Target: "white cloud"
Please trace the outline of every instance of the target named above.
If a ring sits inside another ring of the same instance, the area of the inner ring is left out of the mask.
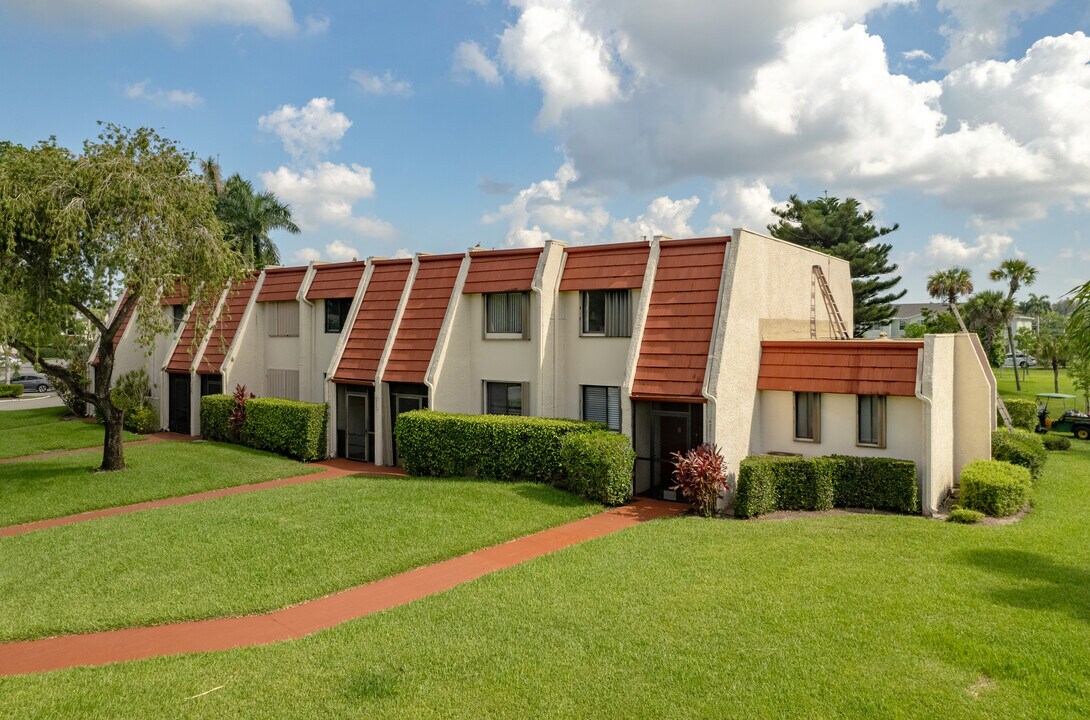
[[[126,0],[36,0],[29,2],[18,0],[0,0],[0,5],[18,13],[31,16],[48,23],[69,27],[105,29],[156,28],[173,37],[183,37],[196,26],[222,24],[254,27],[268,36],[283,36],[295,33],[298,29],[289,0]]]
[[[691,216],[701,201],[695,197],[678,200],[674,200],[667,196],[661,196],[652,201],[645,212],[633,220],[627,218],[614,221],[611,226],[614,241],[635,241],[644,238],[649,240],[656,235],[665,235],[675,239],[693,236],[693,231],[689,223]]]
[[[939,29],[948,42],[947,50],[940,64],[947,69],[953,69],[970,62],[989,59],[1001,53],[1010,37],[1015,33],[1019,22],[1044,11],[1054,4],[1055,0],[938,0],[938,10],[949,13],[949,20]]]
[[[309,247],[298,249],[292,256],[290,261],[294,264],[307,264],[321,259],[321,254],[317,249]]]
[[[495,62],[487,56],[482,47],[477,42],[467,41],[459,44],[455,50],[452,67],[455,77],[463,80],[471,76],[475,76],[490,85],[497,85],[502,84],[502,78]]]
[[[320,17],[309,15],[304,20],[303,27],[303,31],[306,36],[311,37],[323,35],[328,31],[331,23],[330,18],[325,16]]]
[[[347,165],[324,161],[298,171],[281,165],[275,172],[260,173],[259,178],[265,187],[290,204],[300,226],[309,230],[328,223],[346,229],[363,236],[389,237],[394,234],[394,227],[384,220],[354,214],[354,206],[356,202],[373,196],[375,188],[370,168],[354,163]]]
[[[920,60],[933,61],[934,59],[932,55],[924,50],[920,49],[913,49],[913,50],[902,52],[902,57],[907,61],[915,61]]]
[[[352,123],[344,114],[334,110],[335,101],[329,98],[320,97],[311,99],[302,109],[288,103],[258,119],[259,129],[277,134],[285,150],[297,160],[304,159],[313,160],[336,148]]]
[[[326,254],[333,262],[347,262],[359,259],[359,251],[355,248],[346,244],[339,240],[336,240],[326,245]]]
[[[412,94],[412,87],[410,82],[396,79],[389,70],[380,75],[371,73],[361,69],[355,69],[350,74],[350,78],[366,93],[378,95],[408,96]]]
[[[773,199],[771,190],[764,180],[759,179],[748,184],[738,180],[717,183],[713,196],[713,204],[720,209],[711,216],[707,233],[711,235],[728,234],[737,226],[765,233],[768,224],[775,222],[776,218],[770,210],[780,202]]]
[[[125,86],[125,93],[128,98],[144,100],[157,105],[169,107],[174,106],[194,107],[203,104],[203,98],[194,91],[183,91],[174,89],[168,90],[149,87],[149,81],[145,80]]]
[[[942,234],[932,235],[925,251],[928,258],[937,266],[960,265],[978,265],[982,263],[993,263],[1011,255],[1022,255],[1014,247],[1012,238],[1007,235],[990,233],[978,236],[971,245],[958,238]]]
[[[407,259],[413,257],[413,252],[406,248],[400,248],[394,253],[394,258],[401,259]]]

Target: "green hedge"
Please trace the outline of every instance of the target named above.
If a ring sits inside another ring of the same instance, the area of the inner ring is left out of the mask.
[[[570,491],[607,505],[622,505],[631,498],[631,493],[635,454],[627,437],[618,433],[606,431],[595,431],[587,433],[569,433],[561,440],[561,460]]]
[[[1012,426],[1018,429],[1022,429],[1031,432],[1035,431],[1038,423],[1038,405],[1032,400],[1016,398],[1004,401],[1011,419]],[[1000,427],[1005,427],[1003,420],[999,418],[998,423]]]
[[[835,507],[856,507],[914,513],[919,511],[917,476],[915,463],[903,460],[870,457],[834,456],[807,458],[767,456],[752,456],[744,459],[740,466],[737,489],[734,501],[735,514],[740,517],[751,517],[779,510],[823,510]]]
[[[24,388],[22,385],[12,384],[6,384],[0,383],[0,398],[15,397],[19,397],[24,393]]]
[[[214,441],[229,442],[237,440],[231,436],[229,420],[235,404],[234,398],[230,395],[220,394],[201,396],[200,403],[200,422],[201,434],[204,439]]]
[[[561,484],[565,478],[561,456],[561,444],[565,435],[606,429],[602,424],[569,420],[514,416],[452,414],[420,409],[399,415],[394,430],[399,459],[407,472],[415,476],[472,476],[500,480],[524,480]]]
[[[985,515],[979,511],[960,507],[956,507],[951,509],[947,517],[947,521],[950,522],[965,524],[975,524],[981,521]]]
[[[1071,441],[1068,437],[1061,435],[1055,435],[1049,434],[1043,436],[1043,445],[1047,450],[1056,451],[1065,451],[1071,449]]]
[[[983,512],[988,515],[999,517],[1012,515],[1022,509],[1028,501],[1031,484],[1030,471],[1023,467],[999,460],[976,460],[964,467],[961,474],[959,499],[962,507]]]
[[[1039,477],[1048,458],[1048,454],[1041,437],[1033,433],[1018,430],[1011,432],[1001,428],[992,432],[992,459],[1004,461],[1027,468],[1034,479]]]
[[[327,456],[327,405],[323,403],[311,403],[275,398],[249,398],[245,405],[245,418],[241,433],[241,443],[250,447],[280,454],[306,462],[322,459]]]

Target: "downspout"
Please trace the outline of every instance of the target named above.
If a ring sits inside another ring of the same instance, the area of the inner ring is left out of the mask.
[[[933,459],[931,450],[932,440],[931,435],[932,413],[932,398],[924,394],[923,387],[924,359],[925,355],[924,348],[918,349],[917,365],[917,373],[914,391],[916,398],[924,403],[924,411],[922,421],[923,452],[922,456],[923,462],[920,471],[921,490],[920,494],[922,507],[927,515],[932,515],[931,480]]]

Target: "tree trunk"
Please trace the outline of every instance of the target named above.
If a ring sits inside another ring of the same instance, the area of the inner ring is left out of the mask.
[[[1054,392],[1059,395],[1059,364],[1057,360],[1052,360],[1052,365],[1054,373]]]
[[[113,471],[126,469],[123,452],[123,412],[112,406],[112,403],[108,409],[100,410],[105,421],[105,432],[102,464],[98,471]]]
[[[1016,390],[1020,392],[1022,385],[1018,371],[1019,367],[1016,354],[1012,327],[1010,321],[1006,323],[1007,332],[1012,361],[1012,365],[1014,369],[1014,375],[1016,382]]]

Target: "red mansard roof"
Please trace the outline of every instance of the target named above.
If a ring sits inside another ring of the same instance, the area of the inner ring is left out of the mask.
[[[279,268],[266,269],[264,282],[257,298],[257,302],[294,301],[307,271],[307,267],[285,267]]]
[[[411,267],[411,259],[374,260],[374,269],[365,291],[357,314],[353,321],[345,347],[333,379],[338,382],[374,385],[377,370]]]
[[[529,291],[540,259],[543,248],[492,251],[482,251],[470,252],[471,262],[463,290],[463,294],[474,294]]]
[[[234,284],[229,290],[223,306],[217,318],[200,364],[197,371],[203,374],[216,374],[220,372],[227,353],[232,345],[243,315],[254,290],[257,278],[251,277]]]
[[[693,240],[663,241],[660,245],[660,254],[631,395],[636,400],[703,402],[703,384],[709,354],[726,249],[729,236]]]
[[[389,382],[422,383],[431,360],[441,327],[464,255],[420,256],[417,273],[382,380]]]
[[[345,263],[325,264],[316,266],[316,274],[306,294],[307,300],[324,299],[342,299],[353,298],[366,267],[364,260]]]
[[[167,372],[180,373],[189,373],[192,364],[193,354],[197,348],[197,344],[194,342],[198,315],[206,323],[214,308],[211,302],[191,311],[181,332],[176,346],[166,368]]]
[[[918,352],[923,346],[923,340],[802,340],[798,341],[763,341],[758,386],[758,390],[771,390],[865,395],[914,396],[918,362]]]
[[[618,244],[572,247],[565,248],[566,260],[559,291],[569,291],[620,289],[634,289],[642,287],[650,246],[646,241]]]

